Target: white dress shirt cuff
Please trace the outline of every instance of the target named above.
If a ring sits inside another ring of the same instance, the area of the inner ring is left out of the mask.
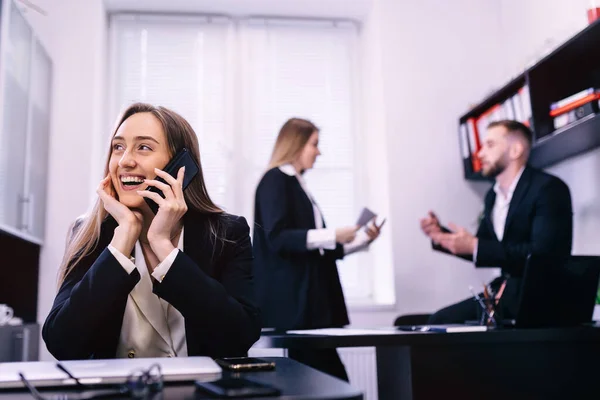
[[[479,241],[477,240],[473,253],[473,262],[476,263],[477,261],[478,247]]]
[[[162,282],[170,269],[177,256],[179,252],[179,248],[174,248],[169,255],[160,263],[159,263],[152,273],[152,275],[158,282]]]
[[[124,255],[118,250],[113,246],[109,244],[108,246],[108,250],[110,251],[120,264],[127,273],[130,274],[136,269],[134,262],[128,257]]]
[[[333,250],[336,248],[336,235],[334,229],[312,229],[308,230],[307,237],[307,249],[310,250],[318,249]]]
[[[364,251],[368,250],[370,244],[369,242],[369,238],[367,234],[364,230],[360,230],[356,235],[355,239],[349,243],[344,245],[344,255],[349,255],[353,253]]]

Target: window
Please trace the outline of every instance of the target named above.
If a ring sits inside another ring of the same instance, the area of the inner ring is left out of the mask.
[[[285,121],[291,117],[308,118],[320,128],[320,149],[322,153],[314,168],[306,173],[307,184],[323,211],[326,222],[329,227],[345,226],[354,223],[358,215],[360,205],[356,203],[355,138],[357,133],[356,128],[353,84],[356,80],[356,43],[357,31],[354,23],[335,24],[328,22],[266,20],[252,19],[240,25],[243,98],[245,121],[242,140],[244,171],[251,171],[251,178],[245,182],[244,192],[251,195],[268,164],[277,133]],[[364,254],[355,254],[339,262],[339,271],[347,297],[368,297],[370,286],[367,270],[359,267],[364,260]],[[243,210],[246,215],[252,215],[253,210],[251,202]]]
[[[115,116],[131,103],[138,101],[164,106],[175,110],[190,122],[198,136],[206,182],[213,201],[227,208],[231,205],[230,199],[235,198],[231,166],[232,148],[230,99],[228,95],[227,86],[232,75],[231,64],[227,59],[227,50],[231,28],[228,19],[220,19],[121,15],[113,17],[113,74],[115,95],[111,115]]]
[[[114,88],[112,115],[135,100],[171,107],[188,119],[198,134],[208,189],[214,201],[229,212],[245,216],[252,223],[255,187],[266,170],[279,128],[290,117],[308,118],[321,129],[320,148],[323,155],[317,161],[316,168],[306,173],[307,183],[322,209],[329,228],[354,224],[362,206],[360,192],[364,174],[360,174],[361,162],[356,139],[359,133],[357,98],[358,64],[357,45],[358,31],[355,24],[320,21],[295,21],[279,19],[251,19],[235,22],[226,18],[117,15],[111,19]],[[373,291],[370,253],[358,253],[338,263],[342,282],[348,303],[368,303]]]

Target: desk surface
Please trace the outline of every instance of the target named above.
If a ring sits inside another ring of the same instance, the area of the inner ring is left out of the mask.
[[[591,342],[600,343],[600,326],[583,326],[571,328],[525,329],[502,329],[483,332],[444,333],[399,331],[392,327],[382,330],[381,334],[337,336],[304,334],[290,334],[274,332],[264,332],[254,347],[265,348],[311,348],[364,347],[395,346],[435,345],[473,344],[551,342],[575,342],[587,343]]]
[[[240,376],[278,387],[283,392],[281,397],[267,397],[263,399],[310,400],[316,399],[331,400],[345,399],[352,400],[359,400],[364,399],[361,392],[345,382],[287,358],[281,357],[261,357],[267,360],[275,361],[276,367],[274,371],[269,371],[235,374],[235,376]],[[196,392],[193,384],[188,383],[184,384],[170,384],[166,386],[161,394],[157,394],[154,398],[175,399],[206,399],[213,398],[202,392]],[[0,400],[27,399],[32,399],[28,391],[0,391]],[[61,393],[67,393],[66,390],[43,390],[41,395],[48,396]],[[224,371],[222,377],[234,376],[234,374]],[[124,400],[130,397],[123,397]],[[77,392],[69,392],[74,394]],[[260,398],[252,398],[258,400]]]

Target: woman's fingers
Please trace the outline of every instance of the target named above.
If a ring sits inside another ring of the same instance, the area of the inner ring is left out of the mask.
[[[179,200],[183,200],[183,184],[185,173],[185,167],[181,167],[178,171],[177,178],[175,178],[169,174],[162,170],[155,168],[155,171],[159,177],[163,178],[168,184],[175,198]]]
[[[140,196],[148,198],[152,200],[158,204],[160,208],[161,207],[166,203],[166,200],[162,198],[159,194],[145,190],[139,190],[141,191],[137,191],[137,192]]]
[[[172,189],[168,184],[161,182],[157,180],[152,180],[148,179],[143,181],[145,183],[152,187],[156,187],[158,189],[164,194],[165,198],[170,199],[175,197],[175,196]]]
[[[169,185],[173,186],[177,184],[177,179],[176,179],[169,174],[162,170],[157,168],[155,168],[155,172],[157,175],[158,176],[164,179]]]

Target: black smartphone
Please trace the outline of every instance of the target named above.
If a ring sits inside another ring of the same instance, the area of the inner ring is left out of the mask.
[[[185,171],[182,189],[185,190],[194,177],[198,174],[199,168],[196,162],[187,148],[182,148],[169,162],[162,170],[166,172],[175,178],[177,178],[177,174],[180,168],[185,166]],[[149,198],[144,198],[146,202],[155,215],[158,211],[159,205]],[[161,190],[150,185],[146,190],[159,194],[161,197],[166,198],[165,197]],[[154,179],[163,183],[167,183],[164,179],[158,176],[154,178]]]
[[[201,390],[213,395],[226,398],[231,398],[267,396],[277,396],[281,395],[281,391],[278,388],[262,383],[244,378],[222,378],[218,380],[210,382],[195,381],[195,385],[198,390]]]
[[[275,362],[267,361],[262,359],[249,357],[233,357],[229,358],[218,358],[214,361],[223,368],[237,372],[246,371],[271,370],[275,368]]]

